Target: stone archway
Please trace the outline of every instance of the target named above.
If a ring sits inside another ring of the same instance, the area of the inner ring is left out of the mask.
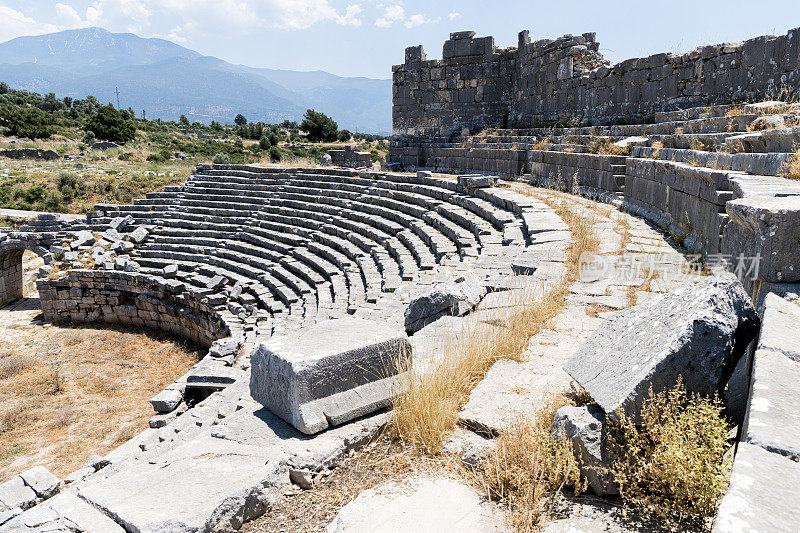
[[[0,308],[23,297],[24,292],[23,267],[23,255],[26,250],[32,251],[40,256],[45,257],[48,253],[47,249],[36,244],[27,242],[20,240],[10,240],[0,244]]]

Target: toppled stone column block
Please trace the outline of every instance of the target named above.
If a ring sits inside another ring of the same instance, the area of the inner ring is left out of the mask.
[[[583,407],[565,406],[556,412],[553,423],[553,437],[571,442],[574,450],[581,460],[581,473],[587,480],[589,487],[599,496],[618,494],[618,488],[611,473],[604,469],[611,467],[612,457],[608,444],[608,427],[606,423],[606,415],[598,405],[591,404]]]
[[[638,413],[651,388],[656,393],[672,388],[681,376],[687,391],[708,395],[721,391],[731,374],[739,358],[755,335],[758,319],[751,301],[736,278],[728,273],[713,277],[694,286],[683,288],[653,299],[644,304],[624,310],[600,326],[572,357],[564,365],[564,369],[579,383],[610,417],[616,418],[622,409],[631,417]]]
[[[303,433],[312,434],[354,419],[387,406],[411,356],[411,346],[404,332],[393,325],[349,317],[320,322],[293,334],[273,338],[257,346],[251,357],[250,391],[253,398]]]
[[[437,285],[414,298],[409,305],[405,312],[405,327],[407,332],[412,333],[419,330],[443,316],[463,316],[476,307],[487,293],[487,287],[482,281],[473,276],[463,276],[454,281]]]

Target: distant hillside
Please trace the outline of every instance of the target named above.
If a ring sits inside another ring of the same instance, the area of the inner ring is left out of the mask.
[[[238,112],[251,120],[272,122],[299,119],[308,107],[330,115],[344,128],[354,131],[387,134],[391,132],[391,81],[362,78],[344,78],[323,71],[300,72],[239,66],[198,53],[162,39],[144,39],[132,34],[115,34],[99,28],[79,29],[33,37],[22,37],[0,44],[0,79],[15,88],[80,98],[92,93],[102,102],[116,102],[115,87],[119,87],[121,107],[132,107],[139,116],[144,109],[148,118],[177,119],[182,113],[192,121],[209,123],[213,120],[230,123]]]

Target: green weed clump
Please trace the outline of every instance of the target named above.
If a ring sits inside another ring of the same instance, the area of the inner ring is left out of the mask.
[[[678,526],[704,526],[714,515],[719,499],[726,490],[731,464],[730,458],[726,455],[730,425],[722,414],[723,406],[717,397],[707,398],[687,392],[680,380],[673,389],[654,395],[652,390],[641,411],[639,421],[621,413],[619,422],[612,424],[610,443],[614,457],[611,470],[620,488],[620,495],[626,504],[667,525]]]

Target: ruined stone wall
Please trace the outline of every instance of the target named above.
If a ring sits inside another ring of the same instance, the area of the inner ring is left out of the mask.
[[[459,134],[465,128],[475,131],[487,127],[506,127],[523,128],[570,118],[582,123],[607,124],[622,119],[645,118],[657,112],[707,104],[730,103],[747,97],[770,97],[783,88],[797,88],[800,84],[800,29],[792,29],[786,35],[757,37],[741,43],[710,45],[682,54],[661,53],[642,58],[632,58],[611,66],[597,50],[599,45],[592,33],[531,42],[526,31],[520,33],[518,47],[498,50],[492,37],[474,38],[474,32],[453,33],[445,43],[441,60],[428,60],[421,46],[407,48],[404,64],[393,67],[393,135],[406,137]]]
[[[190,301],[179,295],[172,295],[166,286],[143,274],[108,271],[75,269],[57,280],[41,279],[37,282],[43,313],[46,319],[58,323],[62,322],[123,324],[170,332],[205,346],[210,346],[214,340],[230,335],[230,327],[212,308],[201,302]]]
[[[462,128],[479,129],[485,126],[498,126],[508,121],[509,108],[508,102],[511,97],[511,79],[513,75],[515,59],[513,51],[497,50],[492,37],[474,38],[474,32],[451,33],[451,39],[444,43],[443,59],[428,61],[421,46],[406,48],[404,65],[393,66],[393,122],[394,134],[408,136],[448,135],[452,132],[460,132]]]

